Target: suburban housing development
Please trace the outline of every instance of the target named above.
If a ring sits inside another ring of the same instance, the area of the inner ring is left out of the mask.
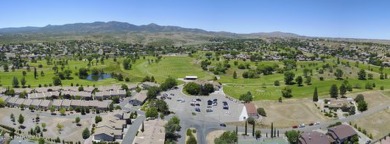
[[[330,2],[318,1],[245,1],[241,2],[223,1],[101,1],[23,1],[17,0],[0,2],[0,36],[0,144],[198,144],[390,144],[390,44],[388,26],[388,2],[351,1]],[[300,34],[282,32],[277,30],[296,32]],[[187,28],[174,25],[193,27]]]

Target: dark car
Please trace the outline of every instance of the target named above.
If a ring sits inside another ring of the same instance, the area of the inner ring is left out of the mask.
[[[207,101],[208,105],[212,105],[213,102],[210,100]]]
[[[219,125],[222,127],[226,127],[226,124],[222,123]]]
[[[200,108],[195,108],[196,113],[197,112],[200,112]]]
[[[201,101],[201,99],[199,98],[197,98],[196,101]]]

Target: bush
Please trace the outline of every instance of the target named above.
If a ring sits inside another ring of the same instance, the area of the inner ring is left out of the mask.
[[[249,117],[247,120],[249,124],[253,124],[251,125],[255,124],[255,119],[253,117]]]
[[[277,80],[275,81],[274,82],[274,86],[280,86],[280,82]]]
[[[264,108],[257,108],[257,113],[262,116],[266,116],[266,113]]]
[[[187,129],[186,135],[189,136],[193,135],[192,134],[192,133],[191,129]]]

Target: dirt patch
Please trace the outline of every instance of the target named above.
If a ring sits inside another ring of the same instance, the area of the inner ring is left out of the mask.
[[[368,134],[372,134],[374,139],[380,138],[386,134],[388,134],[390,129],[390,109],[387,109],[380,112],[358,119],[354,121],[353,120],[353,125],[356,124],[357,124],[357,126],[362,128],[366,130]]]
[[[214,139],[221,136],[225,131],[223,130],[215,130],[217,131],[213,131],[208,134],[206,138],[207,144],[214,144]]]
[[[319,121],[319,122],[323,121],[328,120],[320,111],[311,100],[307,99],[300,99],[298,100],[285,100],[281,103],[274,101],[258,101],[254,102],[257,107],[263,107],[267,113],[267,117],[263,117],[259,124],[263,126],[270,126],[273,121],[275,127],[291,127],[303,123],[307,124]]]
[[[369,91],[367,92],[366,92],[350,94],[346,95],[349,97],[354,98],[359,94],[363,94],[364,96],[365,101],[368,103],[368,109],[378,106],[390,103],[390,91]]]

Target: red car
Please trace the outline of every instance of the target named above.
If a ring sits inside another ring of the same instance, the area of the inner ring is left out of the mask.
[[[298,128],[298,126],[294,126],[291,128]]]

